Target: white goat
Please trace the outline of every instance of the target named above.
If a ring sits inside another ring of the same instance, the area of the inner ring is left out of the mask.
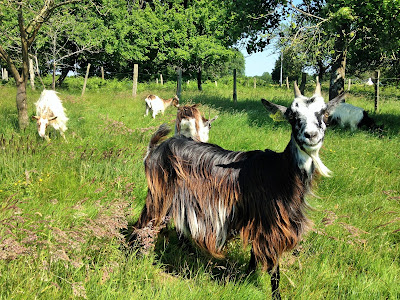
[[[176,94],[173,98],[172,98],[165,100],[155,95],[148,95],[145,100],[146,106],[146,112],[144,116],[147,116],[150,109],[153,111],[152,115],[153,119],[160,111],[163,115],[165,110],[165,109],[172,104],[176,107],[179,107],[179,99]]]
[[[68,119],[65,113],[65,110],[62,104],[61,99],[57,96],[57,92],[50,90],[43,90],[38,100],[35,104],[36,108],[36,115],[32,118],[37,120],[38,132],[39,136],[48,140],[50,139],[46,133],[46,129],[48,125],[52,125],[55,130],[59,130],[62,137],[66,140],[64,132],[67,130],[66,122],[67,124]]]
[[[381,127],[377,126],[372,118],[370,118],[365,110],[359,107],[357,107],[347,103],[340,103],[336,108],[332,110],[328,117],[327,124],[331,125],[336,124],[343,128],[347,126],[353,131],[364,126],[368,127],[370,129],[376,129]]]
[[[178,108],[177,119],[176,117],[175,134],[177,136],[184,136],[188,138],[192,138],[193,140],[206,143],[209,138],[209,132],[211,127],[211,123],[216,120],[218,116],[216,116],[210,120],[205,119],[201,114],[197,107],[197,103],[193,105],[185,105]]]

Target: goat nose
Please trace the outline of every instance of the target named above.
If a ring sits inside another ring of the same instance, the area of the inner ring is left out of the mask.
[[[306,132],[304,133],[305,137],[309,139],[313,139],[313,138],[317,137],[318,133],[315,131],[311,131],[313,132]]]

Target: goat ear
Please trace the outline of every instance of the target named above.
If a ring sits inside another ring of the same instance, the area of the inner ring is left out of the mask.
[[[36,116],[32,116],[32,119],[39,120],[40,117]]]
[[[338,96],[331,100],[327,103],[327,107],[326,112],[328,113],[332,112],[334,108],[335,108],[341,103],[345,101],[345,91]]]
[[[283,116],[285,115],[287,108],[287,107],[280,105],[272,103],[264,99],[261,99],[261,101],[264,106],[270,113],[274,114],[279,111]]]

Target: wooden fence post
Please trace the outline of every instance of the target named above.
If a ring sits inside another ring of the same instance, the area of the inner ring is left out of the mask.
[[[39,68],[39,64],[37,58],[37,56],[33,56],[35,57],[36,71],[37,74],[43,87],[44,89],[45,87],[45,86],[41,77]]]
[[[351,80],[349,77],[348,84],[348,89],[346,90],[350,91],[351,89]]]
[[[133,83],[132,92],[132,96],[135,97],[137,96],[137,92],[138,78],[138,64],[134,64],[133,75]]]
[[[34,90],[35,90],[35,84],[34,80],[35,78],[34,67],[32,58],[29,58],[29,69],[30,81],[31,89]]]
[[[256,89],[256,84],[257,86],[256,81],[257,81],[256,77],[254,77],[253,82],[253,88]]]
[[[286,77],[286,86],[288,90],[290,88],[289,83],[288,77]]]
[[[2,68],[2,80],[8,81],[8,72],[6,68]]]
[[[237,70],[235,68],[233,71],[233,99],[234,103],[237,103],[237,82],[236,84],[237,78],[237,73],[236,75]]]
[[[83,87],[82,91],[82,95],[80,96],[83,96],[85,92],[87,83],[88,76],[90,68],[90,63],[88,63],[87,69],[86,73]]]
[[[163,76],[164,75],[160,74],[160,84],[163,85]]]
[[[182,69],[179,67],[178,66],[177,73],[177,89],[176,93],[179,99],[181,99],[182,83]]]
[[[159,83],[158,78],[156,78],[156,83],[158,86]]]
[[[375,102],[374,109],[375,107],[375,112],[379,111],[379,84],[380,74],[380,70],[376,70],[375,73],[374,83],[375,89]]]
[[[104,79],[104,68],[105,67],[101,66],[101,75],[103,81]]]

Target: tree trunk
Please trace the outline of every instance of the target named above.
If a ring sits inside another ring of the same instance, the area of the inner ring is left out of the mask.
[[[322,60],[318,60],[317,62],[318,70],[318,76],[320,80],[321,83],[323,79],[323,75],[324,77],[326,70],[326,66],[325,68]]]
[[[336,58],[332,66],[330,81],[329,94],[329,100],[333,99],[339,95],[344,92],[345,78],[346,57],[347,55],[347,47],[344,35],[342,33],[335,42],[335,56]],[[344,30],[340,31],[343,32]]]
[[[56,64],[54,60],[53,63],[53,68],[52,83],[52,89],[55,90],[55,78],[56,68]]]
[[[302,72],[302,80],[299,88],[301,93],[301,94],[305,95],[304,94],[306,83],[306,73],[304,72]]]
[[[19,128],[23,130],[24,129],[29,125],[28,111],[27,106],[27,105],[26,84],[27,83],[23,81],[18,83],[17,84],[17,88],[16,103],[18,112],[18,116]]]
[[[60,87],[67,76],[70,70],[69,68],[62,68],[61,73],[61,74],[58,78],[56,82],[56,87]]]
[[[199,71],[197,73],[197,82],[198,90],[201,91],[202,91],[202,71],[200,68]]]

